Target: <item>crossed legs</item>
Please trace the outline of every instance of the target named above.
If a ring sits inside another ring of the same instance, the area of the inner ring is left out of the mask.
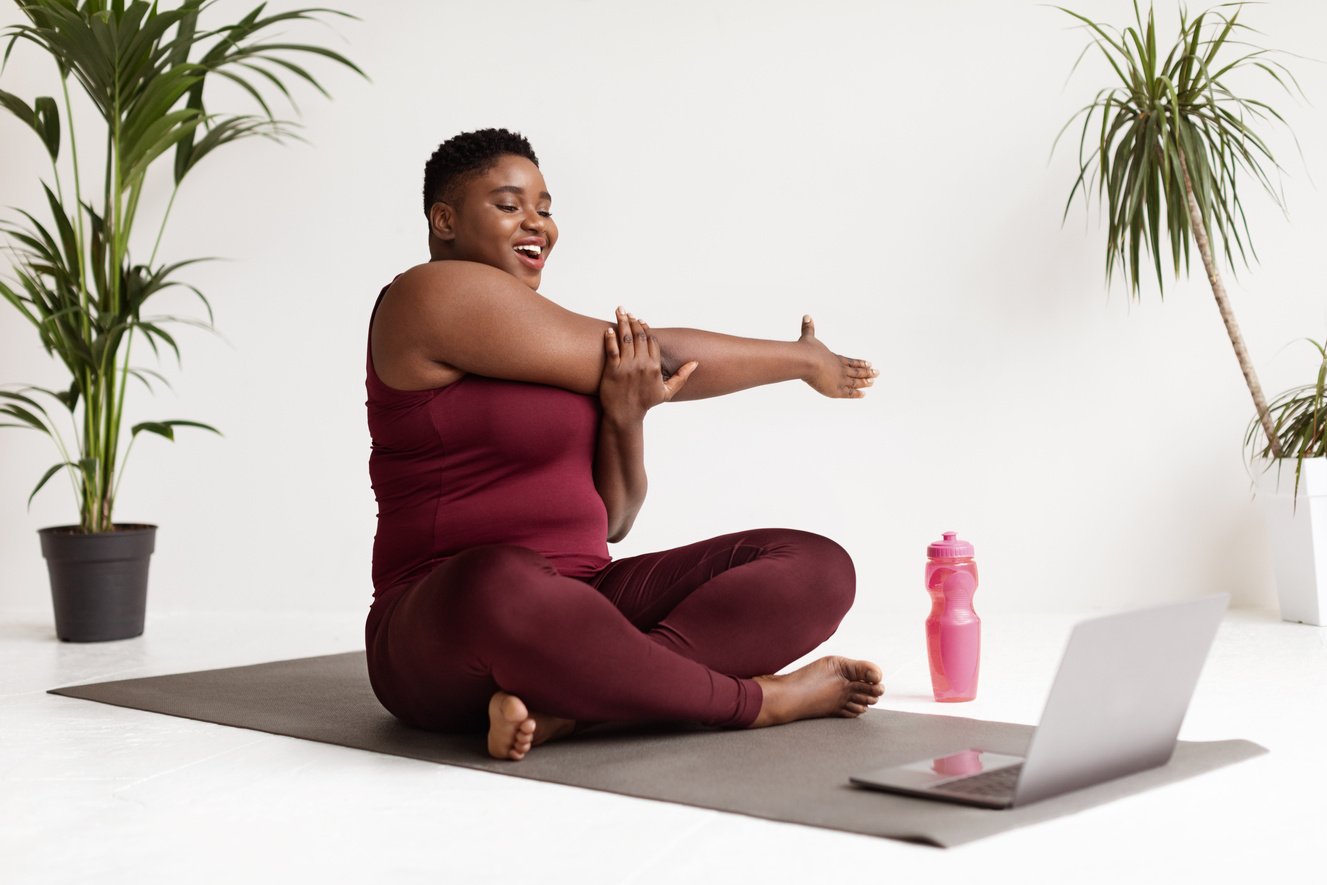
[[[831,636],[852,602],[855,578],[851,560],[838,544],[818,535],[787,529],[758,529],[616,561],[584,580],[560,575],[547,559],[524,547],[490,544],[453,555],[417,584],[376,601],[366,626],[369,671],[376,694],[390,712],[412,725],[442,731],[488,731],[494,752],[494,730],[506,729],[519,759],[530,744],[566,732],[573,721],[691,721],[718,727],[746,727],[801,717],[765,694],[788,694],[767,677]],[[822,716],[851,705],[854,716],[878,695],[879,672],[865,662],[822,660],[864,665],[841,673],[839,664],[820,666],[822,689],[835,681],[835,698]]]

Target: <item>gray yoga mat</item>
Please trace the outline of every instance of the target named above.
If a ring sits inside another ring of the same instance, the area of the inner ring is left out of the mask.
[[[933,754],[975,746],[1000,752],[1023,753],[1033,730],[1030,726],[943,716],[874,710],[857,719],[817,719],[757,730],[714,730],[678,725],[640,726],[604,725],[539,747],[520,763],[489,759],[483,737],[436,734],[405,727],[387,713],[372,694],[362,651],[221,669],[59,688],[50,693],[434,762],[807,825],[950,847],[1024,825],[1066,815],[1264,753],[1266,749],[1248,741],[1180,742],[1169,765],[1016,809],[993,811],[905,797],[849,786],[848,777],[883,765],[909,762]]]

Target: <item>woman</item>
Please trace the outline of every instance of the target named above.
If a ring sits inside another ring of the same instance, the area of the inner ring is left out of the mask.
[[[826,537],[788,529],[760,529],[727,535],[666,551],[612,561],[605,542],[625,538],[644,499],[643,420],[647,410],[665,401],[704,398],[797,377],[829,397],[861,397],[877,373],[865,361],[837,357],[816,339],[808,316],[797,342],[758,341],[688,329],[653,329],[619,307],[614,325],[569,312],[537,293],[542,270],[558,238],[549,194],[532,148],[520,134],[489,128],[459,135],[440,146],[426,166],[424,193],[431,261],[402,273],[380,293],[371,318],[367,370],[370,472],[379,507],[373,559],[374,599],[365,627],[368,662],[373,689],[388,711],[409,724],[442,731],[487,731],[490,755],[519,761],[534,746],[598,721],[686,720],[716,727],[758,727],[818,716],[858,716],[883,693],[879,668],[869,662],[828,656],[788,675],[772,675],[831,636],[854,599],[855,571],[847,552]]]

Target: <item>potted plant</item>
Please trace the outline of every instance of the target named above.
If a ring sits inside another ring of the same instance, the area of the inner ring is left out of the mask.
[[[1135,1],[1133,25],[1120,30],[1059,6],[1085,26],[1091,36],[1078,61],[1095,47],[1104,55],[1111,69],[1111,80],[1062,127],[1055,144],[1081,115],[1078,174],[1065,205],[1064,218],[1078,193],[1089,204],[1093,190],[1107,214],[1106,277],[1108,284],[1117,265],[1123,271],[1130,294],[1137,298],[1149,256],[1160,291],[1164,292],[1162,249],[1165,243],[1176,276],[1189,267],[1190,241],[1196,247],[1253,403],[1270,458],[1283,457],[1283,435],[1277,431],[1222,281],[1215,237],[1227,265],[1234,266],[1236,251],[1244,264],[1254,252],[1239,190],[1240,181],[1252,178],[1282,207],[1267,171],[1280,169],[1259,129],[1285,120],[1269,103],[1237,94],[1230,78],[1243,71],[1267,77],[1289,93],[1294,75],[1267,50],[1248,43],[1247,26],[1239,22],[1242,3],[1223,4],[1190,20],[1181,9],[1179,34],[1168,49],[1158,45],[1152,8],[1145,22]]]
[[[293,136],[291,123],[275,119],[259,87],[272,86],[290,98],[285,82],[294,76],[327,93],[291,56],[315,53],[364,74],[341,54],[319,46],[262,40],[271,25],[317,18],[318,12],[351,17],[333,10],[303,9],[262,17],[263,3],[234,24],[202,28],[198,14],[215,0],[185,0],[175,9],[121,0],[21,0],[17,4],[29,21],[9,28],[4,61],[19,41],[38,46],[58,68],[61,101],[44,95],[31,103],[0,89],[0,103],[36,133],[51,158],[51,183],[42,181],[49,221],[21,209],[22,220],[0,225],[11,252],[15,285],[0,281],[0,295],[31,323],[44,350],[61,361],[71,381],[65,390],[30,386],[0,391],[0,423],[46,433],[58,449],[60,459],[43,474],[27,502],[58,472],[67,475],[80,506],[80,524],[41,529],[39,535],[51,576],[57,634],[61,640],[96,641],[138,636],[143,630],[148,558],[154,549],[155,525],[114,523],[113,509],[130,449],[140,432],[173,439],[176,427],[214,428],[192,420],[143,421],[129,428],[126,448],[122,420],[130,376],[152,390],[153,379],[167,383],[161,373],[129,363],[134,338],[141,338],[159,357],[162,344],[179,356],[178,342],[164,327],[177,322],[212,329],[212,307],[200,290],[178,279],[177,271],[204,258],[158,263],[156,253],[182,179],[221,146],[256,134],[278,141]],[[173,188],[146,262],[130,253],[148,170],[173,154]],[[94,157],[79,156],[70,96],[70,79],[82,89],[106,126]],[[218,114],[204,104],[204,85],[216,76],[239,84],[261,107],[262,115]],[[174,286],[188,289],[204,303],[208,321],[146,314],[151,297]],[[66,441],[49,409],[67,413],[73,426],[72,444]],[[105,170],[102,181],[88,179],[89,170]],[[62,164],[64,134],[70,143]]]
[[[1272,455],[1272,440],[1263,433],[1260,421],[1252,420],[1245,437],[1246,451],[1264,506],[1282,619],[1321,626],[1327,623],[1327,437],[1327,340],[1320,342],[1306,339],[1317,351],[1319,362],[1315,382],[1285,391],[1269,405],[1280,456]]]

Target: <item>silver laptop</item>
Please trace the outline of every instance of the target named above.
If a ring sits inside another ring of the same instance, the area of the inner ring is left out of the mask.
[[[992,808],[1019,806],[1168,763],[1201,670],[1229,600],[1227,593],[1191,601],[1110,615],[1079,623],[1073,630],[1041,718],[1024,757],[970,748],[849,778],[853,785],[933,799]]]

